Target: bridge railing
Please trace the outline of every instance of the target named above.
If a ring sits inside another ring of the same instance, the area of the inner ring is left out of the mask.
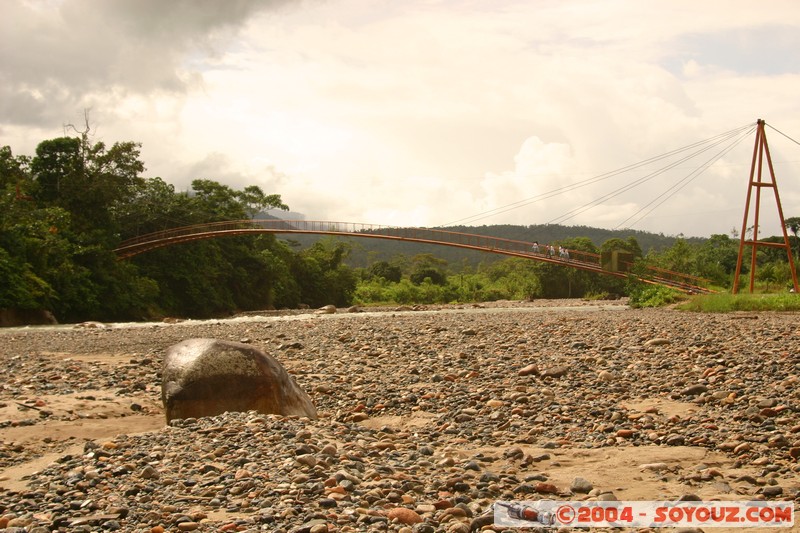
[[[258,220],[258,224],[261,228],[277,231],[281,230],[303,232],[323,232],[339,234],[358,234],[362,236],[380,236],[394,238],[400,240],[407,239],[417,241],[424,241],[436,244],[449,244],[491,251],[501,251],[521,255],[548,257],[545,245],[539,245],[539,253],[533,252],[533,242],[464,233],[435,228],[409,227],[399,227],[357,223],[309,221],[292,221]],[[574,250],[569,250],[569,260],[600,267],[600,258],[599,254]],[[556,250],[554,260],[561,260]]]
[[[329,234],[369,236],[428,242],[435,244],[447,244],[483,250],[504,252],[516,255],[534,256],[555,262],[562,260],[556,251],[553,257],[548,254],[546,244],[540,245],[538,253],[533,251],[533,243],[524,241],[456,232],[436,228],[400,227],[360,223],[320,221],[271,219],[256,219],[205,223],[159,231],[129,239],[121,243],[117,250],[122,251],[164,240],[179,240],[183,237],[201,238],[210,234],[238,234],[253,231],[272,231],[278,233],[325,233]],[[600,255],[569,249],[569,260],[600,269]]]

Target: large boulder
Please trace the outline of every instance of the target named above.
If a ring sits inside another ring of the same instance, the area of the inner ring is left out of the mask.
[[[162,372],[162,399],[168,424],[172,419],[212,416],[228,411],[242,412],[253,410],[267,414],[294,415],[317,419],[317,412],[310,398],[296,383],[288,373],[274,358],[262,351],[246,344],[216,339],[197,338],[185,340],[167,349]]]

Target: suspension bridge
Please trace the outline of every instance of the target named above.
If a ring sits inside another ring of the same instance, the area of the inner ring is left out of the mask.
[[[135,237],[121,242],[115,251],[120,259],[127,259],[158,248],[204,239],[262,233],[283,234],[315,234],[414,242],[456,247],[522,258],[579,270],[623,278],[634,275],[644,282],[668,286],[687,293],[711,292],[707,280],[683,273],[649,267],[632,272],[632,265],[624,254],[608,256],[576,250],[568,250],[563,254],[550,254],[547,246],[537,247],[536,243],[446,230],[441,227],[397,227],[347,222],[265,219],[226,221],[182,226]],[[668,161],[664,166],[571,210],[548,223],[561,223],[597,205],[654,179],[669,170],[711,150],[713,155],[620,224],[643,218],[693,181],[754,131],[756,136],[750,173],[733,292],[737,293],[745,246],[752,248],[750,271],[750,292],[753,292],[756,263],[756,249],[760,246],[785,248],[792,275],[795,292],[800,292],[793,257],[785,224],[772,161],[765,133],[766,122],[760,119],[754,124],[748,124],[724,133],[640,162],[501,207],[449,223],[444,226],[467,221],[472,222],[602,181],[662,160]],[[773,190],[783,235],[783,243],[766,242],[758,239],[759,223],[759,208],[762,190]],[[752,238],[746,238],[751,203],[756,207]],[[765,162],[769,172],[769,179],[761,176]],[[777,132],[799,145],[798,141],[773,128]]]
[[[199,224],[173,228],[147,234],[124,241],[114,250],[120,259],[127,259],[158,248],[205,239],[266,233],[279,234],[310,234],[381,239],[442,245],[529,259],[559,266],[623,278],[630,276],[631,263],[624,261],[604,262],[601,255],[577,250],[569,250],[563,255],[549,253],[546,246],[536,247],[535,243],[489,236],[450,231],[434,228],[384,226],[358,223],[296,220],[252,219]],[[651,267],[638,276],[643,282],[668,286],[687,293],[698,293],[709,292],[706,280],[686,274]]]

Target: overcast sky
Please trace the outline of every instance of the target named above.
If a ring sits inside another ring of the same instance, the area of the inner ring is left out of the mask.
[[[665,233],[705,236],[741,228],[754,136],[750,135],[709,167],[726,144],[713,148],[663,174],[657,171],[665,162],[575,189],[572,185],[755,122],[759,117],[793,139],[800,139],[800,5],[794,0],[772,0],[766,4],[736,0],[551,0],[404,0],[0,0],[0,145],[9,145],[16,155],[32,155],[38,142],[65,134],[64,124],[81,125],[87,108],[96,140],[108,143],[140,141],[148,178],[159,176],[183,190],[196,178],[213,179],[238,189],[251,184],[276,194],[307,219],[432,226],[463,220],[471,224],[540,224],[562,220],[566,224],[632,228]],[[800,216],[800,146],[768,127],[767,132],[786,216]],[[778,233],[773,195],[765,193],[761,222],[768,234]],[[638,179],[645,184],[626,191]],[[564,195],[547,194],[566,187]]]

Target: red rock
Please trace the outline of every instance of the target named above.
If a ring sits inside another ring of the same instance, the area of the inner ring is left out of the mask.
[[[387,517],[391,520],[396,520],[402,524],[409,525],[422,522],[420,515],[413,510],[407,508],[400,507],[389,510]]]
[[[433,504],[435,508],[439,510],[446,509],[453,507],[454,505],[452,501],[444,499],[438,501]]]
[[[519,376],[538,375],[540,374],[540,372],[537,365],[533,364],[529,364],[518,371]]]
[[[631,438],[635,435],[635,431],[631,429],[621,429],[616,432],[616,436],[622,438]]]
[[[234,476],[236,480],[253,477],[252,476],[252,474],[249,470],[245,469],[241,469],[237,470]]]
[[[550,483],[540,482],[535,485],[534,489],[536,492],[543,493],[557,494],[559,491],[557,487]]]

